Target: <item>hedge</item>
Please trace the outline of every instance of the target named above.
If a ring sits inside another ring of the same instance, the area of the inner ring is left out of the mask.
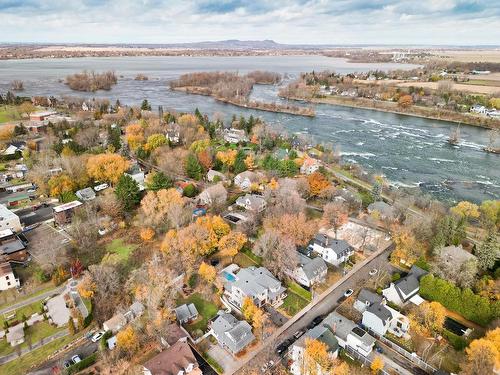
[[[443,329],[443,335],[456,350],[461,351],[465,349],[468,345],[468,341],[462,337],[455,334],[451,332],[446,329]]]
[[[66,374],[69,375],[76,373],[92,365],[96,362],[97,358],[97,352],[96,352],[85,358],[79,362],[71,366],[66,370]]]
[[[437,301],[450,310],[457,312],[467,319],[480,325],[485,326],[493,320],[500,316],[500,301],[492,302],[487,298],[474,294],[470,288],[462,289],[445,280],[435,277],[431,273],[421,278],[420,283],[420,294],[424,299],[428,299],[433,301]]]

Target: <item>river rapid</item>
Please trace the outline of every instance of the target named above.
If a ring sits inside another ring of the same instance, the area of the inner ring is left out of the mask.
[[[413,66],[397,64],[352,64],[343,60],[317,56],[245,56],[241,57],[133,57],[9,60],[0,61],[0,92],[6,92],[12,80],[18,79],[24,81],[25,90],[22,95],[70,96],[92,98],[108,98],[113,102],[117,99],[126,104],[138,104],[145,98],[152,104],[182,111],[193,111],[197,107],[206,114],[222,113],[228,118],[233,115],[258,116],[270,124],[292,133],[310,134],[317,142],[331,143],[341,151],[342,158],[346,161],[359,164],[369,171],[384,174],[390,182],[398,186],[417,187],[443,200],[454,201],[466,199],[477,202],[487,199],[500,199],[500,155],[488,154],[481,149],[488,143],[488,133],[485,129],[462,125],[460,145],[450,146],[447,141],[450,132],[457,124],[377,111],[319,104],[315,106],[316,118],[311,118],[245,109],[221,103],[210,97],[186,94],[169,90],[168,82],[183,73],[214,70],[247,72],[253,70],[268,70],[284,74],[287,80],[292,79],[302,72],[327,69],[341,73],[358,72],[374,69],[408,69]],[[109,91],[86,93],[72,91],[63,83],[65,76],[83,70],[93,70],[97,71],[114,70],[119,77],[118,84]],[[253,99],[269,101],[279,101],[276,95],[279,87],[257,85],[252,94]],[[146,81],[135,81],[134,77],[141,72],[150,78]]]

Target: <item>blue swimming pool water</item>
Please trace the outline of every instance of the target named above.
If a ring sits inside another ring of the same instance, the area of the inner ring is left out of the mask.
[[[233,282],[236,280],[235,276],[225,271],[223,271],[223,274],[226,279],[227,280]]]

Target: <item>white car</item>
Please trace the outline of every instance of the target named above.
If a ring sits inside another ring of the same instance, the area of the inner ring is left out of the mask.
[[[106,183],[104,183],[102,184],[96,185],[94,188],[95,191],[98,192],[105,189],[109,187],[110,186]]]
[[[73,362],[75,364],[81,361],[81,359],[79,355],[75,355],[71,357],[71,359]]]
[[[354,291],[351,289],[349,289],[344,292],[344,297],[346,298],[350,297],[353,293]]]
[[[377,269],[373,269],[369,271],[369,275],[372,276],[376,275],[378,271]]]
[[[105,333],[104,331],[100,331],[96,333],[91,337],[91,341],[94,342],[94,343],[99,341]]]

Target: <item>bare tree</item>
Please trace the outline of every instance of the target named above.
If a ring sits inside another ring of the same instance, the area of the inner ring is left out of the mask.
[[[255,253],[263,258],[264,264],[276,277],[283,279],[286,275],[286,271],[293,271],[297,265],[298,259],[295,245],[292,239],[281,236],[277,231],[268,230],[256,241],[254,248]]]

